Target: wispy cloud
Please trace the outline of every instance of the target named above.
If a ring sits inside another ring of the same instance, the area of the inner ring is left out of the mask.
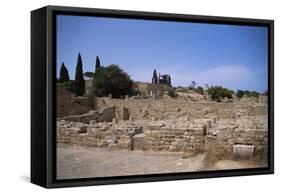
[[[252,89],[253,85],[257,85],[259,78],[252,70],[248,68],[244,65],[224,65],[218,66],[200,71],[201,70],[192,70],[182,65],[174,65],[168,68],[159,69],[159,72],[164,73],[169,73],[172,78],[172,82],[173,86],[189,86],[193,80],[199,85],[204,86],[205,84],[212,85],[217,85],[226,87],[234,90],[241,89]],[[146,72],[140,71],[132,73],[132,78],[139,81],[146,81],[150,82],[152,74],[152,72]]]
[[[200,72],[194,72],[190,75],[192,79],[197,80],[198,83],[203,84],[207,83],[210,85],[219,85],[232,87],[232,88],[236,86],[236,87],[244,83],[248,80],[252,78],[252,72],[246,66],[240,65],[223,65],[225,66],[220,66],[202,71]]]

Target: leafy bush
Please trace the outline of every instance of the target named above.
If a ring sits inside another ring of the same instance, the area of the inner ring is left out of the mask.
[[[140,90],[133,88],[132,87],[132,91],[131,95],[136,96],[140,95],[138,96],[140,96],[142,92]]]
[[[237,90],[236,95],[236,97],[240,99],[241,98],[244,96],[244,91],[240,90]]]
[[[230,99],[232,98],[232,94],[231,91],[226,88],[224,88],[220,86],[213,86],[208,89],[209,96],[210,95],[212,100],[219,102],[223,99],[221,98],[226,98]]]
[[[244,90],[245,91],[241,90],[237,90],[236,94],[237,98],[242,98],[243,96],[252,97],[257,97],[255,98],[259,97],[260,94],[258,92],[254,91]]]
[[[122,96],[129,95],[133,94],[133,82],[130,77],[129,75],[116,65],[111,65],[107,67],[104,67],[100,66],[96,71],[94,76],[93,85],[93,90],[96,96],[100,97],[104,96],[108,96],[111,93],[113,98],[119,98]]]
[[[255,91],[251,91],[249,94],[249,97],[254,97],[258,98],[260,94],[259,93]]]
[[[94,73],[92,72],[85,72],[84,75],[85,76],[89,78],[93,78],[94,77]]]
[[[177,96],[174,90],[169,90],[167,94],[169,96],[173,98],[177,97]]]

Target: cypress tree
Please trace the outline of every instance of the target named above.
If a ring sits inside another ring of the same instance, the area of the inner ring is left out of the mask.
[[[75,95],[78,96],[82,96],[84,94],[85,86],[85,81],[83,75],[83,68],[82,59],[80,53],[78,55],[76,70],[75,76],[74,87]]]
[[[152,84],[158,84],[157,74],[155,69],[154,68],[152,80]]]
[[[69,77],[68,71],[63,62],[60,69],[60,73],[59,82],[64,83],[62,82],[66,82],[70,80]]]
[[[99,67],[100,69],[100,61],[98,55],[96,58],[95,73]]]
[[[171,80],[171,76],[169,74],[168,79],[168,84],[171,88],[172,87]]]

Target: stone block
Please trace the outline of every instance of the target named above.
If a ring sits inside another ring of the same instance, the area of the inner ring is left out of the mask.
[[[133,149],[136,150],[143,150],[144,148],[145,141],[145,137],[144,133],[139,133],[141,134],[138,134],[134,136],[133,137]]]
[[[253,157],[254,156],[254,152],[255,146],[251,145],[244,145],[240,144],[242,145],[234,145],[233,148],[233,156],[236,158],[248,159]]]

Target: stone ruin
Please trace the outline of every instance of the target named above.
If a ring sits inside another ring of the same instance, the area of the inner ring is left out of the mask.
[[[95,147],[105,147],[113,149],[125,149],[134,150],[157,151],[180,152],[198,154],[196,153],[210,152],[221,158],[248,158],[259,157],[266,158],[267,154],[268,138],[268,131],[267,104],[265,98],[261,101],[251,102],[220,103],[204,101],[194,102],[189,102],[183,99],[142,99],[128,98],[124,99],[102,98],[97,98],[97,110],[92,110],[87,113],[68,116],[64,116],[57,118],[57,143],[65,145],[90,146]]]

